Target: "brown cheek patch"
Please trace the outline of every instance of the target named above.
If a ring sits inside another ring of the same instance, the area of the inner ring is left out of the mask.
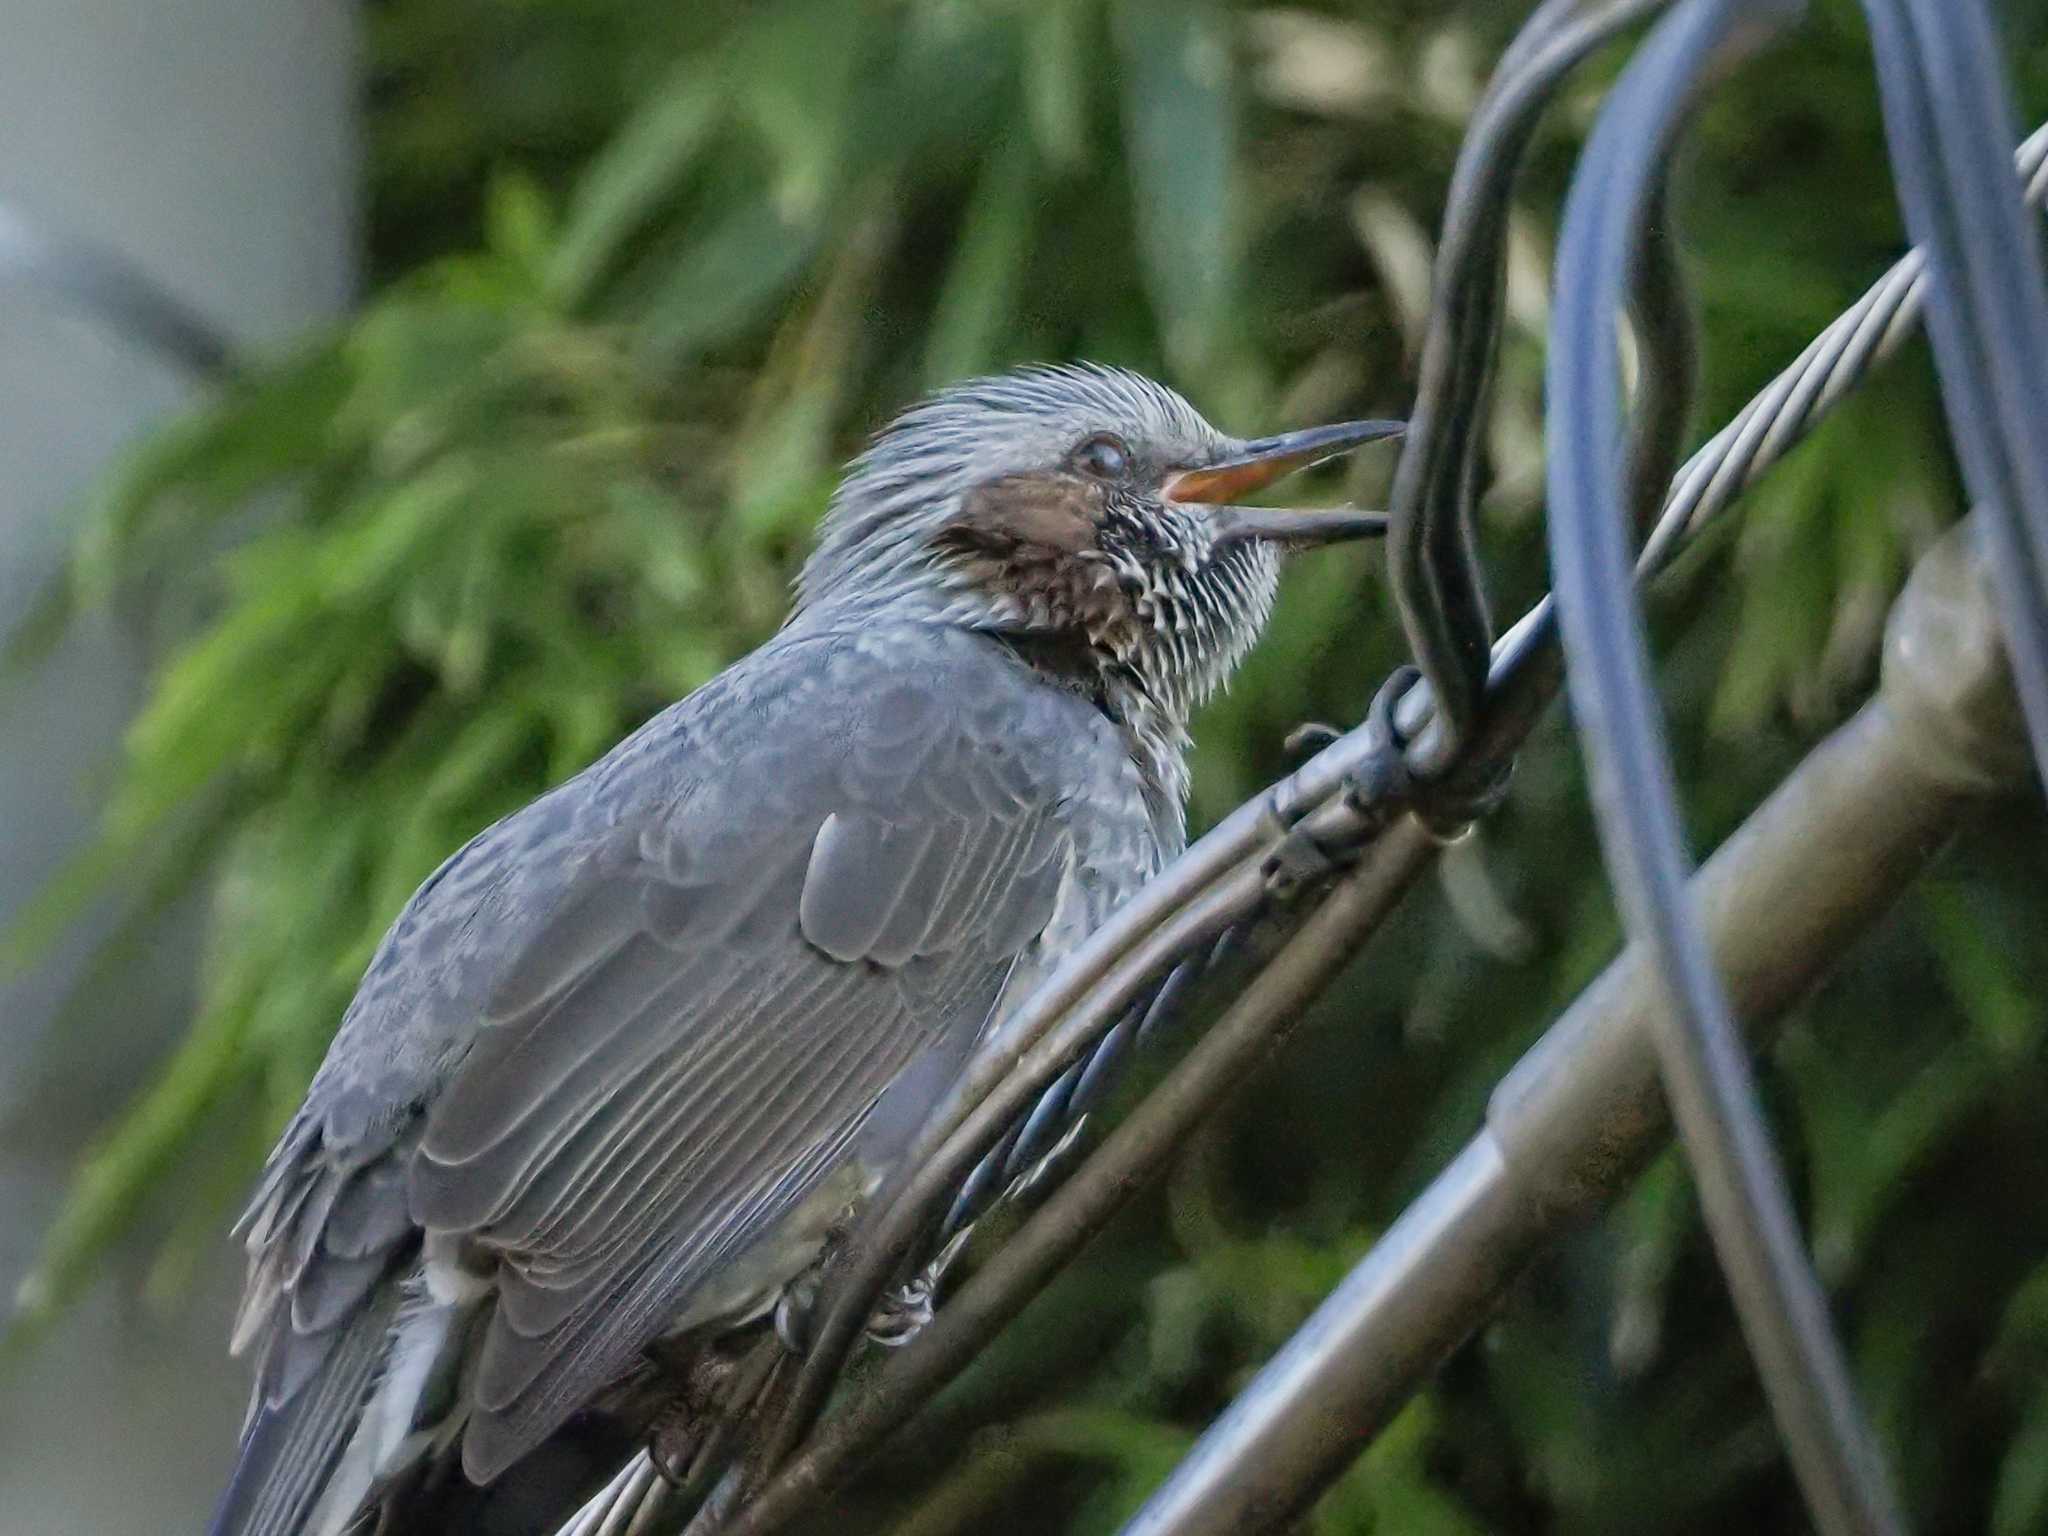
[[[967,554],[973,578],[990,591],[1019,602],[1032,627],[1066,635],[1112,653],[1129,644],[1133,620],[1126,597],[1106,565],[1091,557],[1100,550],[1099,529],[1107,491],[1099,483],[1058,471],[1008,477],[984,485],[968,497],[959,515],[940,535]]]
[[[996,553],[1023,554],[1036,550],[1055,555],[1073,556],[1096,547],[1102,488],[1077,476],[1056,473],[1008,476],[979,487],[967,498],[960,515],[948,532],[967,543]]]

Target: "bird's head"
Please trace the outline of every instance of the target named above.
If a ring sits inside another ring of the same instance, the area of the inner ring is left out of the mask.
[[[854,462],[833,499],[817,549],[798,580],[798,615],[825,609],[909,612],[998,634],[1068,667],[1095,668],[1111,687],[1131,689],[1176,726],[1235,669],[1267,619],[1284,550],[1377,535],[1382,519],[1350,509],[1302,511],[1238,506],[1237,502],[1290,472],[1401,430],[1398,422],[1359,421],[1245,441],[1219,432],[1175,391],[1130,371],[1096,366],[1036,367],[949,388],[904,413]]]

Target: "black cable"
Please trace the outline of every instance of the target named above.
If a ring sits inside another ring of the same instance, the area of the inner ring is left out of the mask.
[[[1476,550],[1476,482],[1500,327],[1506,230],[1514,177],[1543,110],[1580,62],[1623,29],[1662,8],[1666,0],[1546,0],[1520,32],[1496,71],[1461,147],[1446,204],[1430,314],[1420,361],[1418,391],[1390,499],[1388,578],[1411,650],[1438,703],[1432,727],[1410,752],[1417,775],[1432,778],[1449,766],[1474,724],[1487,675],[1492,633]]]
[[[1740,1319],[1817,1526],[1825,1533],[1897,1532],[1903,1529],[1880,1457],[1863,1419],[1762,1118],[1732,1010],[1685,894],[1691,866],[1684,844],[1673,769],[1660,727],[1646,635],[1633,583],[1616,317],[1630,292],[1642,221],[1653,208],[1661,169],[1697,84],[1732,48],[1788,9],[1769,0],[1689,0],[1652,33],[1605,105],[1572,184],[1557,260],[1559,277],[1547,367],[1549,409],[1549,543],[1573,709],[1587,761],[1603,850],[1627,927],[1651,952],[1670,1002],[1654,1019],[1663,1080]]]
[[[1951,433],[1971,496],[1984,507],[2002,626],[2037,765],[2048,770],[2048,434],[2040,429],[2042,402],[2048,395],[2048,292],[2038,220],[2023,207],[2008,165],[2016,121],[1987,12],[1979,0],[1866,0],[1890,152],[1906,224],[1928,261],[1927,325]]]

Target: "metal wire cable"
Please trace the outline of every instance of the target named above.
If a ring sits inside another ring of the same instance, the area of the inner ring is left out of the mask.
[[[2040,401],[2048,383],[2048,292],[2039,222],[2026,216],[2002,170],[2003,146],[2014,129],[2011,95],[1999,63],[1990,19],[1982,0],[1865,0],[1891,156],[1905,221],[1929,259],[1930,285],[1928,325],[1951,434],[1972,496],[1985,508],[2000,615],[2037,766],[2048,771],[2048,437],[2039,430]]]
[[[1876,364],[1890,357],[1913,334],[1921,312],[1925,264],[1916,251],[1903,258],[1832,324],[1678,471],[1638,568],[1639,579],[1647,579],[1810,432]],[[1508,753],[1556,692],[1555,606],[1547,598],[1511,629],[1496,646],[1481,739],[1472,744],[1481,755]],[[958,1330],[963,1340],[923,1339],[891,1364],[873,1386],[899,1411],[909,1387],[942,1380],[1033,1293],[1033,1286],[992,1273],[975,1279],[977,1327]],[[1043,1225],[1064,1256],[1085,1234],[1086,1222],[1078,1218],[1111,1191],[1131,1189],[1142,1175],[1142,1163],[1106,1148],[1088,1159],[1060,1189]],[[806,1449],[799,1481],[777,1479],[768,1516],[802,1503],[799,1485],[816,1492],[878,1437],[869,1413],[856,1420],[834,1419],[827,1438]],[[2048,124],[2041,126],[2014,155],[2030,202],[2039,203],[2048,192]],[[1201,1102],[1190,1096],[1156,1117],[1141,1145],[1146,1156],[1184,1132],[1202,1110]],[[1408,693],[1403,723],[1428,716],[1429,693],[1426,683]],[[1006,1268],[1022,1276],[1044,1268],[1048,1254],[1019,1252]],[[1248,1036],[1227,1063],[1223,1076],[1239,1071],[1256,1042]],[[939,1341],[956,1344],[946,1361],[912,1359]],[[747,1530],[772,1528],[777,1519],[741,1519]],[[1003,1253],[1027,1238],[1019,1233]]]
[[[1926,307],[1926,255],[1916,246],[1897,261],[1681,467],[1637,560],[1639,578],[1662,572],[1685,544],[1789,453],[1879,364],[1890,358],[1917,333]],[[1556,620],[1554,599],[1545,596],[1506,632],[1495,649],[1496,677],[1502,664],[1551,642]],[[2042,123],[2012,153],[2025,204],[2037,209],[2048,203],[2048,123]],[[1398,718],[1404,733],[1413,735],[1424,726],[1435,703],[1426,682],[1405,697]]]
[[[1639,563],[1640,578],[1653,575],[1810,432],[1879,363],[1889,358],[1913,335],[1921,315],[1925,289],[1925,259],[1915,250],[1902,258],[1692,457],[1678,472]],[[1512,627],[1495,646],[1486,733],[1512,745],[1555,693],[1555,677],[1531,688],[1509,686],[1555,656],[1555,607],[1547,597]],[[1189,852],[1200,866],[1163,898],[1182,899],[1232,864],[1254,858],[1260,846],[1258,801],[1242,808]],[[1363,748],[1355,731],[1302,768],[1290,801],[1299,806],[1321,806],[1335,793]],[[2014,154],[2028,203],[2039,205],[2048,195],[2048,124],[2041,125]],[[1426,682],[1408,692],[1398,716],[1404,732],[1426,723],[1433,702]],[[1074,1006],[1079,1013],[1091,1009],[1084,988]],[[1066,991],[1058,976],[1047,983],[1048,990]]]
[[[1924,295],[1924,258],[1915,250],[1901,259],[1681,468],[1643,552],[1638,571],[1645,578],[1662,569],[1683,545],[1790,451],[1851,391],[1869,369],[1894,354],[1918,326]],[[1101,934],[1101,954],[1075,957],[1073,973],[1050,977],[1042,989],[1041,1026],[1061,1016],[1053,1001],[1062,995],[1077,1013],[1098,1013],[1089,994],[1090,980],[1160,921],[1160,916],[1243,862],[1258,858],[1267,817],[1263,799],[1246,804],[1190,849],[1184,861]],[[1504,634],[1495,652],[1487,734],[1518,741],[1521,724],[1542,713],[1556,685],[1506,690],[1507,681],[1546,664],[1555,641],[1555,604],[1547,597]],[[1288,783],[1287,803],[1301,810],[1321,806],[1337,793],[1366,748],[1356,730],[1308,763]],[[2048,194],[2048,124],[2042,124],[2015,154],[2028,202],[2039,205]],[[1426,725],[1434,703],[1427,682],[1408,692],[1397,716],[1405,734]],[[866,1319],[854,1315],[848,1346]],[[1114,1026],[1110,1018],[1098,1020],[1103,1032]]]
[[[1661,729],[1647,636],[1633,587],[1616,313],[1627,294],[1642,221],[1654,204],[1661,168],[1705,74],[1788,13],[1775,0],[1687,0],[1645,43],[1604,106],[1573,180],[1557,256],[1560,274],[1546,367],[1552,429],[1548,470],[1549,546],[1577,721],[1607,866],[1629,931],[1653,956],[1667,1002],[1652,1021],[1661,1075],[1738,1316],[1816,1525],[1834,1536],[1902,1531],[1904,1526],[1804,1246],[1758,1100],[1732,1006],[1687,896],[1692,867],[1684,842],[1675,774]]]
[[[1890,357],[1915,332],[1926,294],[1925,256],[1917,249],[1906,254],[1680,468],[1640,557],[1637,574],[1644,579],[1662,569],[1684,544],[1799,443],[1874,365]],[[1239,808],[1096,936],[1099,942],[1044,984],[1032,1010],[1036,1027],[1012,1038],[963,1102],[1015,1068],[1025,1043],[1062,1019],[1095,1014],[1096,1038],[1114,1026],[1119,1013],[1104,1017],[1094,983],[1173,911],[1230,873],[1261,858],[1273,835],[1271,800],[1285,801],[1289,821],[1325,806],[1342,789],[1367,747],[1353,730],[1264,797]],[[1486,736],[1512,745],[1554,693],[1554,679],[1537,687],[1509,688],[1508,682],[1552,665],[1556,616],[1553,601],[1546,597],[1505,633],[1494,648]],[[2014,152],[2027,203],[2039,206],[2048,195],[2048,124],[2043,124]],[[1404,734],[1412,735],[1429,723],[1434,692],[1426,682],[1408,691],[1396,716]],[[865,1319],[855,1315],[847,1342],[849,1347]]]
[[[1649,1023],[1663,991],[1641,946],[1631,946],[1577,997],[1490,1094],[1484,1124],[1440,1170],[1284,1344],[1263,1364],[1123,1528],[1124,1536],[1247,1536],[1313,1524],[1313,1503],[1359,1458],[1449,1354],[1474,1333],[1538,1254],[1623,1193],[1666,1130]],[[1695,897],[1753,1041],[1759,1044],[1933,860],[1962,821],[2010,789],[2023,774],[2027,750],[2002,655],[1973,519],[1924,553],[1887,619],[1886,662],[1870,702],[1821,742],[1723,842],[1695,880]],[[1365,861],[1383,866],[1398,852],[1391,837],[1368,849]],[[1817,869],[1811,849],[1830,850]]]

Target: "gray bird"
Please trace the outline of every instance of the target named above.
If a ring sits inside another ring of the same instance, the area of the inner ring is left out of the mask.
[[[1229,677],[1267,620],[1283,550],[1380,532],[1376,516],[1232,506],[1281,474],[1399,429],[1362,421],[1247,442],[1220,434],[1174,391],[1124,370],[1037,368],[954,387],[904,413],[847,471],[781,632],[575,777],[472,839],[423,884],[381,944],[240,1225],[250,1270],[232,1347],[257,1352],[257,1379],[235,1471],[215,1516],[215,1536],[414,1529],[551,1529],[586,1493],[593,1465],[573,1454],[592,1435],[606,1457],[647,1431],[626,1405],[654,1347],[717,1337],[762,1318],[817,1259],[830,1230],[889,1167],[987,1024],[1183,846],[1189,712]],[[486,1520],[478,1505],[523,1476],[526,1492]]]

